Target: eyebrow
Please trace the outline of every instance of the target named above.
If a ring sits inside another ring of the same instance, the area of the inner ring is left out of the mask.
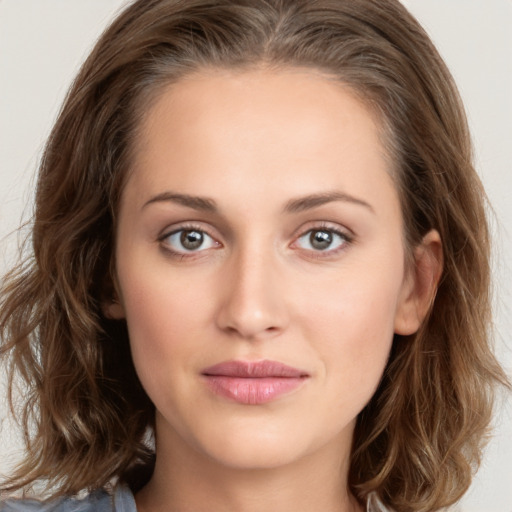
[[[217,207],[215,201],[209,198],[169,192],[164,192],[153,197],[144,204],[142,208],[144,208],[151,204],[161,202],[174,202],[193,209],[213,213],[217,212]]]
[[[364,207],[373,213],[375,212],[372,206],[365,201],[348,194],[336,191],[329,192],[314,194],[291,200],[286,203],[284,210],[287,213],[296,213],[308,210],[332,202],[340,201],[350,203]]]
[[[291,200],[287,202],[283,210],[286,213],[298,213],[321,206],[328,203],[338,201],[350,203],[364,207],[375,214],[373,207],[365,201],[348,194],[336,191],[332,192],[328,192],[313,194]],[[166,202],[172,202],[200,211],[212,213],[218,213],[217,203],[210,198],[170,192],[164,192],[151,198],[144,204],[142,209],[153,203]]]

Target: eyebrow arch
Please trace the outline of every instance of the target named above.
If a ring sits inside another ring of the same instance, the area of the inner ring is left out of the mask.
[[[345,193],[335,191],[333,192],[327,192],[309,195],[288,201],[284,208],[284,213],[297,213],[323,205],[332,202],[339,201],[351,203],[362,206],[366,208],[373,213],[375,213],[373,207],[367,202]],[[164,192],[151,198],[143,205],[143,209],[151,204],[161,202],[174,202],[193,209],[212,213],[216,213],[218,210],[215,200],[209,198],[171,192]]]
[[[334,191],[332,192],[328,192],[309,195],[288,201],[284,208],[284,212],[289,213],[297,213],[323,205],[331,202],[338,201],[346,202],[365,207],[366,209],[375,214],[373,207],[365,201],[345,193]]]
[[[214,213],[217,212],[217,207],[215,201],[209,198],[169,192],[164,192],[151,198],[143,205],[143,209],[151,204],[161,202],[174,202],[196,210]]]

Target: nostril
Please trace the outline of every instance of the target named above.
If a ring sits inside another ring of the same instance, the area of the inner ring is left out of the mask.
[[[229,284],[224,288],[225,294],[217,305],[216,318],[217,326],[226,334],[248,339],[256,339],[261,336],[274,337],[284,329],[288,320],[285,302],[275,288],[277,285],[276,281],[263,281],[259,278],[245,274],[243,279],[238,278],[238,275],[233,276]]]

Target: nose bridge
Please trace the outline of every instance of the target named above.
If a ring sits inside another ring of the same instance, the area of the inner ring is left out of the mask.
[[[264,244],[260,241],[252,240],[239,247],[233,252],[227,265],[224,286],[224,300],[221,305],[218,318],[220,327],[231,332],[236,332],[244,338],[253,338],[275,334],[284,328],[286,321],[282,291],[279,285],[279,266],[278,256],[272,244]]]

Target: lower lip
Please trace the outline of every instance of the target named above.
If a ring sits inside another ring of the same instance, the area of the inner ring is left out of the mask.
[[[254,378],[246,378],[222,376],[217,376],[205,375],[207,385],[214,393],[239,403],[249,405],[254,405],[263,404],[274,400],[296,389],[304,383],[307,377],[276,377]]]

